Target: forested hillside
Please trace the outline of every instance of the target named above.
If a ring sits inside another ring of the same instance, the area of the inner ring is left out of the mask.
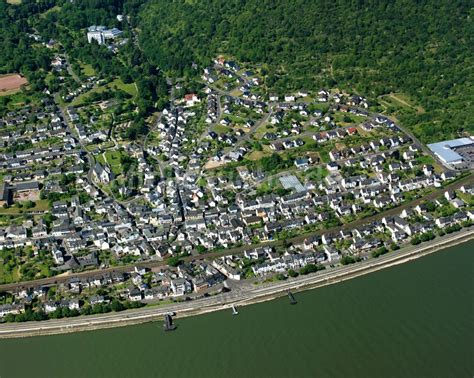
[[[207,64],[219,53],[228,54],[243,62],[262,63],[267,75],[265,84],[281,93],[291,89],[329,87],[354,90],[383,105],[426,141],[459,135],[462,129],[474,133],[473,91],[474,49],[472,20],[474,13],[469,1],[459,0],[421,1],[361,1],[303,0],[207,0],[203,1],[181,0],[152,0],[141,9],[138,25],[141,32],[140,43],[149,59],[158,66],[177,74],[191,74],[191,62]],[[386,98],[393,101],[385,101],[383,95],[398,94],[398,96]]]
[[[51,58],[59,52],[67,54],[70,62],[76,73],[80,73],[81,69],[80,64],[89,64],[97,75],[108,80],[119,78],[126,84],[132,83],[136,84],[138,94],[135,102],[140,111],[136,119],[143,123],[143,118],[167,102],[167,88],[165,78],[158,71],[156,66],[149,63],[135,43],[128,43],[116,54],[95,44],[88,44],[85,29],[92,25],[104,25],[123,29],[128,37],[133,35],[130,30],[142,0],[84,0],[73,2],[66,0],[23,0],[20,4],[11,5],[0,1],[0,43],[2,50],[0,57],[0,74],[13,73],[20,73],[28,78],[31,93],[41,91],[47,87],[53,92],[57,90],[58,82],[57,78],[46,83],[46,78],[51,68]],[[126,13],[130,18],[130,22],[118,22],[116,15]],[[55,49],[49,49],[44,46],[49,41],[59,42]],[[35,32],[40,36],[41,40],[36,40],[30,36]],[[4,104],[9,100],[5,98],[0,100]]]
[[[44,38],[57,40],[62,44],[73,62],[80,62],[90,64],[96,72],[104,77],[120,77],[124,83],[136,83],[138,90],[137,104],[141,110],[140,117],[154,109],[153,105],[158,99],[161,104],[166,103],[167,88],[164,77],[157,72],[156,66],[148,64],[147,60],[143,58],[141,50],[133,43],[129,43],[121,49],[118,55],[96,44],[89,44],[85,36],[85,28],[94,25],[104,25],[108,27],[117,27],[124,30],[128,37],[132,35],[129,30],[130,25],[126,22],[117,22],[116,15],[125,12],[134,21],[133,15],[141,2],[140,0],[91,0],[74,2],[58,0],[56,7],[38,17],[34,21],[34,25]]]
[[[30,30],[28,23],[28,17],[48,8],[47,2],[37,3],[27,3],[20,7],[14,7],[10,6],[4,2],[0,2],[0,44],[1,48],[0,59],[0,75],[13,72],[21,73],[27,76],[31,79],[32,87],[35,87],[36,80],[42,76],[40,69],[48,69],[50,65],[50,54],[44,49],[33,48],[34,41],[26,35]]]

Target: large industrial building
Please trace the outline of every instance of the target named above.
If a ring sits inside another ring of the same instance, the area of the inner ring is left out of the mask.
[[[459,168],[469,166],[474,160],[474,139],[471,137],[466,137],[429,144],[427,145],[433,153],[444,163],[454,168]]]

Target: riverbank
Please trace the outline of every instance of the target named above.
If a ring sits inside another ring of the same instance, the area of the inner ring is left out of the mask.
[[[232,305],[243,306],[271,300],[286,294],[289,289],[295,292],[321,287],[344,281],[396,265],[407,262],[448,247],[465,242],[474,238],[474,231],[472,227],[453,234],[442,237],[420,246],[410,246],[395,252],[391,252],[376,259],[371,259],[355,264],[332,269],[307,276],[297,278],[282,282],[257,287],[247,290],[230,292],[212,297],[169,305],[150,307],[116,313],[104,314],[84,317],[56,319],[41,322],[11,323],[0,325],[0,338],[10,338],[63,333],[131,325],[157,320],[169,312],[177,312],[177,317],[183,317],[203,314],[230,308]]]
[[[253,306],[240,307],[238,316],[233,316],[230,309],[177,320],[178,330],[174,332],[162,332],[162,321],[86,332],[0,340],[0,375],[11,378],[21,378],[32,376],[39,378],[126,377],[147,377],[151,375],[185,377],[191,372],[194,378],[233,377],[311,377],[315,375],[326,377],[400,378],[405,377],[473,377],[474,367],[471,350],[474,331],[472,312],[474,253],[474,239],[467,242],[407,263],[337,284],[295,294],[298,304],[291,307],[287,296]],[[28,364],[21,363],[28,355]]]

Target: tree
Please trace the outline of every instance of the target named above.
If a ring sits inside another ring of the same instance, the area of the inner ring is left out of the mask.
[[[293,278],[298,276],[299,275],[295,270],[291,269],[288,271],[288,275]]]
[[[349,255],[344,255],[341,259],[340,261],[342,265],[346,265],[355,263],[356,261],[357,260],[353,257]]]
[[[175,267],[181,264],[182,262],[180,256],[176,255],[177,256],[173,256],[169,258],[168,257],[167,264],[170,266]]]
[[[307,274],[316,272],[318,271],[318,267],[314,264],[307,264],[307,265],[301,268],[300,267],[299,274],[303,275],[307,275]]]
[[[391,243],[390,248],[393,252],[394,251],[400,249],[400,246],[399,245],[395,243]]]
[[[413,237],[411,240],[411,244],[413,245],[417,245],[421,243],[421,241],[419,237],[417,236]]]
[[[119,312],[125,310],[125,306],[119,301],[117,299],[113,299],[111,303],[111,307],[112,311],[117,312]]]
[[[379,95],[401,92],[407,97],[409,103],[421,106],[426,112],[419,112],[395,103],[387,110],[396,113],[402,124],[406,125],[425,141],[448,139],[466,130],[472,134],[473,129],[472,116],[462,99],[469,90],[470,69],[472,61],[470,40],[465,38],[465,31],[469,29],[471,10],[469,2],[441,0],[440,4],[429,2],[396,3],[376,2],[365,8],[355,1],[341,6],[336,2],[324,4],[319,1],[307,1],[298,5],[280,0],[274,1],[271,7],[262,7],[259,0],[198,2],[191,7],[185,2],[155,0],[146,3],[139,12],[140,42],[146,55],[135,58],[139,63],[145,58],[154,65],[177,76],[192,75],[191,64],[198,61],[204,68],[218,54],[234,56],[237,60],[262,64],[266,73],[265,84],[271,91],[282,93],[308,86],[348,89],[354,89],[370,98],[375,103]],[[437,48],[427,51],[423,48],[436,39]],[[334,28],[334,19],[340,20],[340,28]],[[393,46],[404,47],[397,49],[395,59],[393,55]],[[183,27],[170,29],[169,25],[177,24]],[[388,21],[395,15],[398,23]],[[418,13],[424,15],[422,22],[417,17]],[[272,32],[268,33],[268,25],[273,25]],[[411,30],[409,39],[405,30]],[[156,35],[167,36],[158,39]]]
[[[435,238],[435,237],[434,233],[430,232],[428,232],[421,234],[420,237],[421,242],[424,242],[429,241]]]
[[[207,248],[202,245],[198,245],[196,248],[196,249],[198,252],[198,253],[202,254],[207,252]]]
[[[389,252],[387,248],[383,246],[383,247],[378,248],[378,249],[373,251],[372,253],[372,257],[376,258],[380,256]]]
[[[430,201],[425,203],[427,211],[430,212],[434,212],[436,209],[436,205],[432,202]]]
[[[36,203],[30,200],[29,200],[25,202],[24,206],[28,209],[34,208],[36,204],[34,204]]]

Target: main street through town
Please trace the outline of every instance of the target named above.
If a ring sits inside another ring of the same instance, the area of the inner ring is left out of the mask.
[[[319,236],[325,233],[335,232],[341,230],[349,230],[374,221],[380,220],[384,217],[397,215],[405,209],[412,209],[421,203],[439,198],[447,190],[455,190],[465,185],[474,183],[474,178],[472,174],[469,175],[454,182],[444,187],[435,189],[424,196],[404,204],[382,212],[375,215],[342,225],[337,227],[300,234],[287,240],[287,242],[294,243],[299,243],[313,236]],[[158,268],[166,265],[166,261],[155,261],[139,262],[133,264],[111,267],[103,269],[86,271],[41,279],[15,283],[0,285],[0,291],[9,291],[17,289],[36,287],[44,285],[54,285],[68,282],[75,277],[81,278],[94,277],[104,274],[116,272],[130,272],[135,267]],[[240,247],[221,250],[202,254],[197,257],[193,256],[182,257],[184,261],[189,261],[197,258],[202,259],[210,259],[225,255],[235,255],[242,254],[246,251],[259,245],[245,245]],[[274,246],[283,244],[283,240],[277,240],[264,243],[264,245]]]

